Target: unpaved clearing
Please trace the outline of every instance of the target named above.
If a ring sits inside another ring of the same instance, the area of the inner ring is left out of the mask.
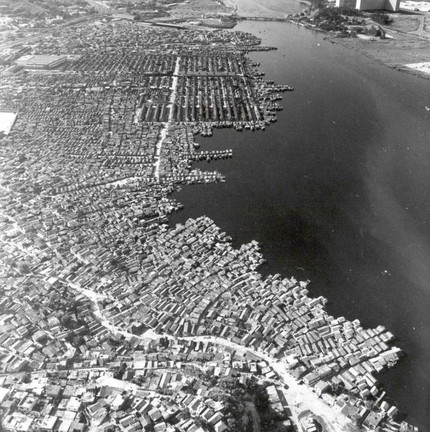
[[[284,18],[288,14],[294,14],[302,11],[307,6],[296,0],[267,0],[263,1],[259,0],[224,0],[224,4],[228,7],[235,9],[238,16],[247,17],[279,18]]]

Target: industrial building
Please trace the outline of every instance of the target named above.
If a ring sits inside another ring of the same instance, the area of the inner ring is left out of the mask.
[[[25,55],[16,60],[16,64],[24,67],[28,69],[53,69],[62,65],[66,62],[67,58],[65,56],[49,55],[32,55],[28,54],[30,55]]]

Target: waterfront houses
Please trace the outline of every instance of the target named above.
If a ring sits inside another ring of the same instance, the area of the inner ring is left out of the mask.
[[[8,135],[0,138],[1,267],[0,330],[0,404],[3,430],[14,431],[58,430],[63,431],[240,431],[260,422],[289,430],[299,423],[302,404],[325,415],[327,423],[339,419],[349,427],[400,431],[410,426],[398,422],[397,411],[378,384],[376,374],[397,363],[401,351],[392,345],[393,335],[382,326],[366,330],[359,321],[330,316],[325,309],[326,298],[310,296],[306,282],[274,275],[263,277],[257,270],[264,261],[256,241],[238,247],[206,216],[170,228],[167,215],[182,208],[172,195],[182,185],[226,181],[221,173],[192,168],[194,161],[232,157],[232,151],[216,152],[198,149],[196,135],[209,135],[218,127],[261,131],[275,120],[281,93],[293,88],[266,81],[246,55],[248,51],[266,50],[254,36],[238,32],[168,29],[126,21],[98,21],[30,42],[19,49],[19,54],[63,59],[51,68],[36,69],[14,63],[14,55],[0,69],[0,112],[16,113],[16,120]],[[306,426],[311,430],[314,423],[311,417]]]

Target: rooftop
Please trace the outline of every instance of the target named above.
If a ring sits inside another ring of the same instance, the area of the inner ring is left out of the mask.
[[[33,55],[29,54],[23,56],[16,60],[16,63],[23,66],[34,67],[47,67],[55,63],[64,58],[64,56],[52,55]]]
[[[4,132],[7,136],[11,130],[16,118],[16,114],[15,113],[7,112],[0,112],[0,132]]]

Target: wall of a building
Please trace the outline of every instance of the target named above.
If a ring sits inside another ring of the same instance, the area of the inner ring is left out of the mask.
[[[385,9],[394,11],[398,11],[400,7],[400,0],[386,0],[386,2]]]
[[[356,9],[361,10],[388,10],[395,11],[399,10],[400,0],[357,0],[356,5]],[[350,1],[348,0],[337,0],[340,1]]]
[[[356,9],[361,10],[380,10],[385,8],[385,1],[387,0],[357,0],[357,2]]]
[[[357,0],[336,0],[336,7],[343,8],[353,9],[357,7],[356,6]]]

